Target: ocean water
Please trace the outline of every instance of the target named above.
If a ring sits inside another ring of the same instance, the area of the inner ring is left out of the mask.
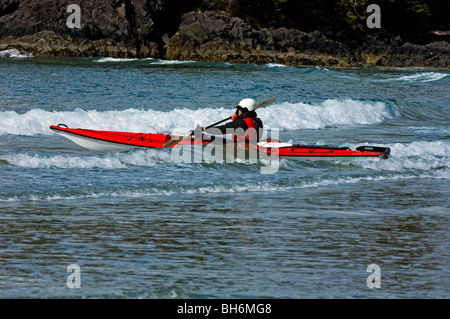
[[[0,53],[0,298],[426,298],[450,298],[450,72],[445,69],[351,68],[291,67],[278,64],[263,65],[169,61],[152,59],[64,58],[39,57],[10,50]],[[275,174],[260,174],[265,162],[221,162],[177,163],[168,149],[139,149],[127,152],[101,153],[86,150],[51,131],[49,125],[63,123],[70,127],[137,132],[186,132],[199,125],[208,125],[229,116],[241,98],[261,99],[277,96],[277,102],[257,111],[267,132],[276,129],[282,141],[288,142],[356,147],[360,145],[390,146],[392,156],[387,160],[351,161],[281,161]],[[369,266],[374,264],[381,270],[374,273]],[[381,286],[373,288],[375,274]],[[73,264],[78,265],[79,272],[70,270]]]

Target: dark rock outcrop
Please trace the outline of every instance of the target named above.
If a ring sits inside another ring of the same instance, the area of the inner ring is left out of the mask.
[[[244,23],[240,18],[221,15],[216,12],[209,12],[201,13],[191,12],[183,15],[179,30],[170,40],[166,49],[166,58],[171,59],[206,61],[225,61],[235,63],[281,63],[295,65],[326,65],[345,66],[349,65],[347,55],[351,52],[342,44],[326,38],[318,32],[308,33],[286,28],[257,30]]]
[[[134,56],[161,56],[163,30],[160,27],[165,18],[163,0],[146,1],[142,0],[87,0],[79,1],[81,12],[81,29],[69,28],[66,23],[71,12],[66,12],[69,2],[62,0],[4,0],[0,7],[0,38],[4,38],[0,44],[11,46],[15,44],[18,46],[38,54],[86,56],[110,54],[117,57]],[[45,45],[41,46],[44,42],[49,42]]]
[[[421,45],[405,42],[398,36],[391,34],[376,34],[365,37],[363,44],[354,50],[356,60],[370,65],[402,67],[450,67],[450,43],[446,41],[436,41],[425,45]]]

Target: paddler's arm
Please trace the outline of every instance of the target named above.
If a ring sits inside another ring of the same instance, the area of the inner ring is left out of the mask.
[[[210,129],[208,129],[204,132],[212,134],[216,133],[217,135],[217,129],[218,129],[223,133],[221,134],[226,134],[226,130],[230,128],[233,129],[241,128],[243,127],[247,127],[246,123],[245,122],[242,118],[236,118],[236,119],[223,125],[215,127],[209,128],[211,129],[215,129],[210,131],[212,132],[207,131]],[[203,127],[203,130],[205,130],[205,127]]]
[[[233,122],[229,123],[226,124],[221,126],[215,127],[213,128],[219,128],[224,135],[225,133],[226,128],[236,128],[233,126],[227,126],[225,125],[233,123],[238,117],[239,116],[235,113],[234,112],[231,116],[230,114],[230,118]],[[207,133],[208,133],[207,129],[203,125],[202,130]]]

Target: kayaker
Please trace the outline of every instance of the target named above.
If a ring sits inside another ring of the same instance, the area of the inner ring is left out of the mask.
[[[255,141],[258,142],[260,137],[262,133],[263,124],[261,120],[257,115],[255,111],[255,100],[250,98],[246,98],[241,100],[236,108],[236,112],[229,116],[233,122],[229,122],[224,125],[213,127],[206,129],[206,127],[202,127],[202,131],[204,131],[207,133],[214,134],[219,129],[223,134],[227,134],[227,129],[231,129],[235,130],[241,128],[246,132],[246,139],[253,142]],[[247,129],[252,128],[251,131]],[[214,131],[211,129],[215,129]],[[207,130],[211,130],[210,132]]]

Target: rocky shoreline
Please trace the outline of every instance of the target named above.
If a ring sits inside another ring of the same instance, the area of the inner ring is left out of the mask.
[[[68,16],[65,1],[57,1],[56,5],[49,0],[40,1],[41,5],[35,8],[29,5],[32,1],[8,0],[0,5],[0,51],[14,49],[38,55],[86,57],[145,58],[149,57],[173,60],[191,60],[207,62],[254,63],[258,64],[273,63],[297,66],[359,67],[364,66],[450,68],[450,49],[449,36],[446,32],[433,35],[429,43],[421,44],[406,42],[400,37],[389,33],[375,32],[367,35],[359,45],[350,44],[334,39],[333,35],[322,33],[318,31],[308,33],[292,29],[256,29],[247,24],[240,18],[213,11],[193,11],[183,14],[179,20],[171,20],[162,0],[152,1],[83,1],[84,10],[81,29],[72,29],[67,27],[66,22]],[[173,29],[166,26],[170,22]],[[177,27],[173,27],[175,21]]]
[[[205,61],[216,61],[238,63],[279,63],[287,65],[295,65],[332,66],[340,67],[359,66],[423,67],[441,67],[445,68],[450,66],[450,45],[448,41],[438,41],[425,45],[418,45],[402,41],[401,37],[390,34],[380,34],[376,33],[367,37],[361,46],[354,48],[341,42],[331,39],[318,31],[307,33],[292,29],[271,29],[255,30],[236,17],[223,16],[216,12],[208,12],[202,13],[190,12],[183,15],[179,30],[169,41],[166,48],[166,58],[171,59]]]

